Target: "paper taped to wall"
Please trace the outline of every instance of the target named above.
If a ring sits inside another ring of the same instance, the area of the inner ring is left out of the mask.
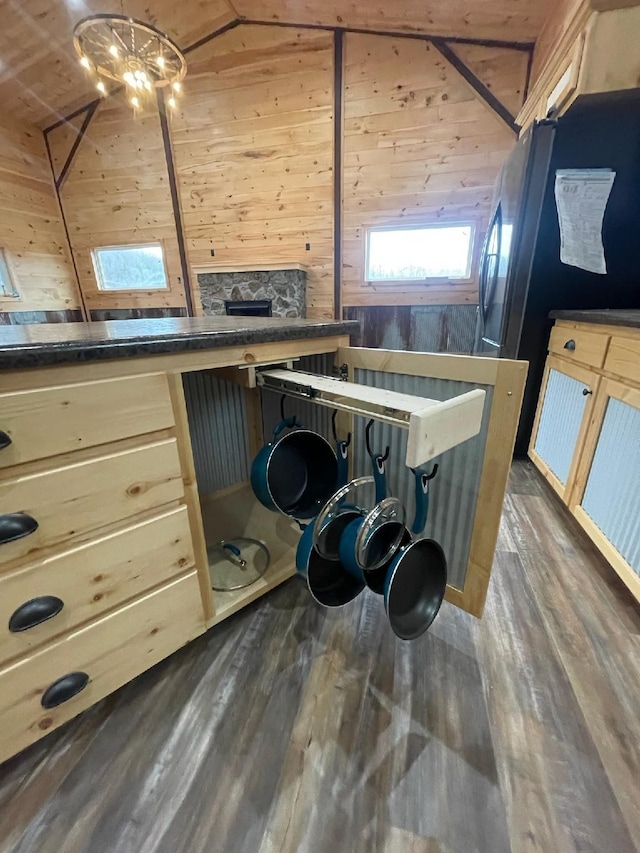
[[[602,237],[602,228],[605,210],[615,178],[616,173],[609,169],[579,169],[575,170],[556,170],[555,196],[558,213],[561,241],[560,258],[563,263],[599,274],[606,274],[607,270]]]

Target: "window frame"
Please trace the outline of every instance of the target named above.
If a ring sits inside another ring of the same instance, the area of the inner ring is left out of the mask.
[[[476,253],[478,230],[478,223],[474,220],[451,220],[453,221],[425,222],[408,222],[365,226],[364,255],[364,280],[366,285],[379,287],[422,286],[463,283],[471,283],[474,279],[474,265],[476,258]],[[467,275],[462,277],[434,276],[423,278],[416,278],[374,279],[369,277],[370,235],[374,232],[410,230],[435,230],[441,228],[455,228],[469,227],[471,232],[467,261]]]
[[[0,300],[11,300],[11,302],[21,298],[21,295],[16,284],[16,276],[9,255],[8,251],[5,246],[0,246],[0,263],[6,270],[9,285],[13,292],[8,292],[0,291]]]
[[[102,295],[158,293],[164,293],[171,290],[164,243],[161,239],[142,243],[111,244],[92,247],[90,252],[97,292]],[[130,288],[104,288],[100,286],[101,280],[101,268],[98,253],[103,250],[116,250],[153,248],[160,247],[166,285],[164,287]]]

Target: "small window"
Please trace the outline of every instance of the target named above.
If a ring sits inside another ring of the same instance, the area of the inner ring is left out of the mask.
[[[159,243],[104,247],[94,249],[92,255],[99,290],[108,291],[166,289],[168,285],[162,247]]]
[[[19,295],[13,283],[4,249],[0,247],[0,297],[18,297]]]
[[[367,281],[374,282],[418,281],[436,279],[469,279],[471,272],[474,226],[470,224],[430,225],[411,227],[371,229],[368,233],[367,248]]]

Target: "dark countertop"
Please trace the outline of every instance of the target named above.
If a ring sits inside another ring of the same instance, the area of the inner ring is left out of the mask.
[[[550,311],[549,317],[555,320],[562,320],[572,322],[579,322],[640,328],[640,310],[632,309],[598,309],[596,310],[562,310]]]
[[[248,346],[261,343],[290,341],[359,333],[359,321],[333,321],[268,318],[226,317],[170,318],[143,320],[122,320],[105,322],[0,326],[0,370],[17,369],[67,363],[84,363],[99,360],[186,352],[236,346]]]

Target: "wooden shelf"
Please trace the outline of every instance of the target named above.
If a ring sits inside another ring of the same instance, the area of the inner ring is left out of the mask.
[[[297,523],[286,517],[269,511],[258,502],[248,482],[243,482],[213,494],[201,497],[201,507],[205,537],[208,544],[239,537],[248,537],[263,542],[270,551],[270,564],[264,576],[253,584],[242,589],[228,592],[213,591],[214,616],[207,621],[207,627],[211,627],[258,598],[295,574],[295,554],[301,533]]]

